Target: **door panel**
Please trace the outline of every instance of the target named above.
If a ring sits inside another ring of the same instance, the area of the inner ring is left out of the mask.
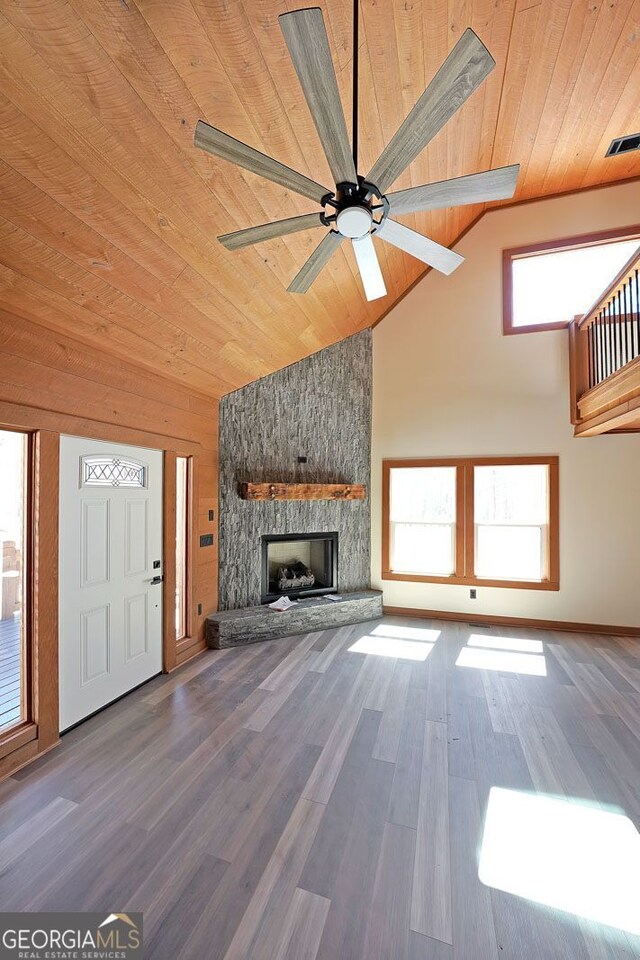
[[[125,600],[125,659],[128,661],[148,652],[147,596],[146,592],[135,596],[129,597]]]
[[[66,729],[162,670],[162,583],[151,583],[163,571],[153,563],[162,561],[162,452],[71,437],[61,437],[60,460],[60,730]]]
[[[83,500],[81,504],[81,587],[85,588],[107,583],[109,579],[109,500]]]
[[[147,549],[148,543],[147,516],[147,500],[134,500],[128,499],[125,503],[125,574],[126,577],[144,574],[148,565]]]
[[[80,616],[81,646],[80,650],[81,660],[81,682],[83,686],[100,677],[107,675],[109,671],[110,632],[109,625],[109,605],[89,611],[81,611]]]

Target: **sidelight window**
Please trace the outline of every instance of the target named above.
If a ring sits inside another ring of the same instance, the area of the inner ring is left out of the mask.
[[[28,437],[24,433],[0,430],[0,731],[4,731],[26,719],[26,626],[26,534],[28,455]]]
[[[188,494],[189,472],[189,459],[185,457],[176,457],[176,554],[175,558],[176,580],[175,613],[175,626],[176,640],[180,640],[187,636],[187,569],[188,559],[187,555],[188,537]]]

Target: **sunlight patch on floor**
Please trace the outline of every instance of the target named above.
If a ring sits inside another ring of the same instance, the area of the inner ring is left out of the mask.
[[[361,653],[394,658],[418,661],[425,661],[434,647],[434,643],[428,643],[424,641],[412,641],[391,637],[370,635],[361,638],[349,648],[349,652]]]
[[[435,643],[442,631],[435,629],[410,627],[382,624],[371,630],[371,635],[389,637],[401,639],[423,641],[430,643]]]
[[[487,886],[634,934],[640,934],[640,911],[638,901],[640,878],[640,835],[631,820],[621,812],[606,810],[586,802],[493,787],[490,792],[479,859],[479,879]]]
[[[456,662],[456,666],[521,674],[527,674],[535,676],[547,676],[545,657],[528,654],[507,651],[465,647],[461,651]]]
[[[466,645],[461,651],[456,661],[456,666],[545,677],[547,673],[542,641],[529,639],[475,634],[470,634]]]
[[[541,640],[472,634],[466,644],[470,647],[479,647],[513,651],[517,652],[539,654],[543,654],[543,644]]]

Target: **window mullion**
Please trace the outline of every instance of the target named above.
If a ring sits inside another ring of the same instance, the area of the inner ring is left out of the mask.
[[[463,508],[461,526],[461,555],[460,576],[466,578],[472,578],[474,574],[474,512],[473,465],[469,462],[465,462],[460,465]]]

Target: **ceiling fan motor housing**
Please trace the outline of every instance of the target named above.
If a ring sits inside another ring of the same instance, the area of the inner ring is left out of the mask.
[[[370,231],[373,220],[373,216],[370,207],[364,203],[356,202],[348,205],[339,210],[336,223],[338,230],[344,237],[354,239],[361,238]]]
[[[382,223],[388,212],[388,201],[375,186],[366,182],[363,177],[359,177],[359,184],[341,183],[337,185],[335,198],[325,198],[325,202],[334,207],[337,213],[329,217],[320,217],[325,224],[329,226],[333,222],[341,235],[350,239],[358,239],[364,237]],[[380,219],[376,220],[375,215],[377,211],[382,211]],[[382,203],[373,205],[375,197],[379,199]]]

